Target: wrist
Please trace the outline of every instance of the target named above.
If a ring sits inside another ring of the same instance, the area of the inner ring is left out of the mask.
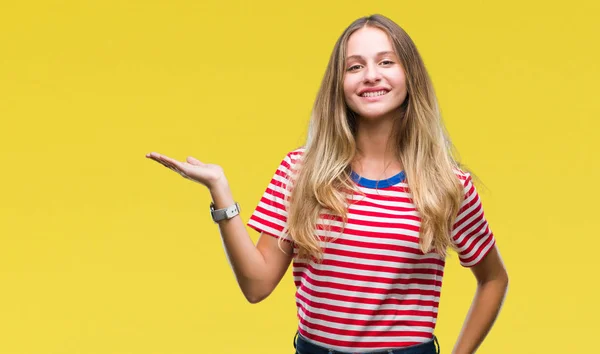
[[[228,184],[224,177],[222,180],[212,185],[209,189],[214,205],[215,209],[219,209],[228,207],[234,204],[235,202]]]
[[[209,190],[210,194],[219,194],[224,192],[228,190],[229,189],[229,185],[227,180],[225,176],[224,175],[216,179],[209,184],[206,185]]]

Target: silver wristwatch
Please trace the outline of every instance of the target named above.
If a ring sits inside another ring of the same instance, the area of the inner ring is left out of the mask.
[[[221,209],[215,210],[214,207],[215,207],[214,202],[210,204],[210,210],[213,221],[216,223],[223,220],[230,219],[234,217],[239,214],[241,210],[239,205],[237,202],[233,205],[229,207]]]

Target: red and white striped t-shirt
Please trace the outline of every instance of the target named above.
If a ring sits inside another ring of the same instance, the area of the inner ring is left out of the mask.
[[[418,245],[420,218],[412,201],[404,175],[401,173],[386,180],[372,181],[353,174],[353,178],[363,194],[355,193],[351,198],[346,226],[340,235],[342,223],[322,220],[317,224],[317,235],[324,237],[337,237],[334,242],[322,243],[324,254],[322,263],[308,262],[294,257],[293,265],[299,333],[310,341],[322,346],[341,351],[359,350],[364,351],[407,346],[431,340],[436,322],[445,260],[435,253],[423,254]],[[494,237],[488,226],[478,195],[468,173],[456,170],[457,177],[464,183],[465,197],[454,225],[452,236],[459,249],[460,264],[467,267],[477,264],[495,244]],[[250,227],[278,238],[291,240],[285,232],[287,216],[288,177],[305,150],[299,149],[288,154],[281,163],[248,223]],[[329,224],[329,231],[322,230],[323,223]]]

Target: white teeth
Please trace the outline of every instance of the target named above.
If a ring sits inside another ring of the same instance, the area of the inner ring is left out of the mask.
[[[387,91],[383,90],[382,91],[372,92],[366,92],[361,95],[363,97],[374,97],[383,95],[387,93]]]

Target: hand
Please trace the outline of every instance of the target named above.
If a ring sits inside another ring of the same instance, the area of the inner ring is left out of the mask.
[[[185,178],[192,180],[206,186],[207,188],[212,189],[221,184],[226,184],[226,179],[223,170],[220,166],[212,164],[205,164],[198,160],[192,157],[188,157],[184,163],[155,152],[153,152],[146,155],[146,157],[151,159],[176,172]]]

